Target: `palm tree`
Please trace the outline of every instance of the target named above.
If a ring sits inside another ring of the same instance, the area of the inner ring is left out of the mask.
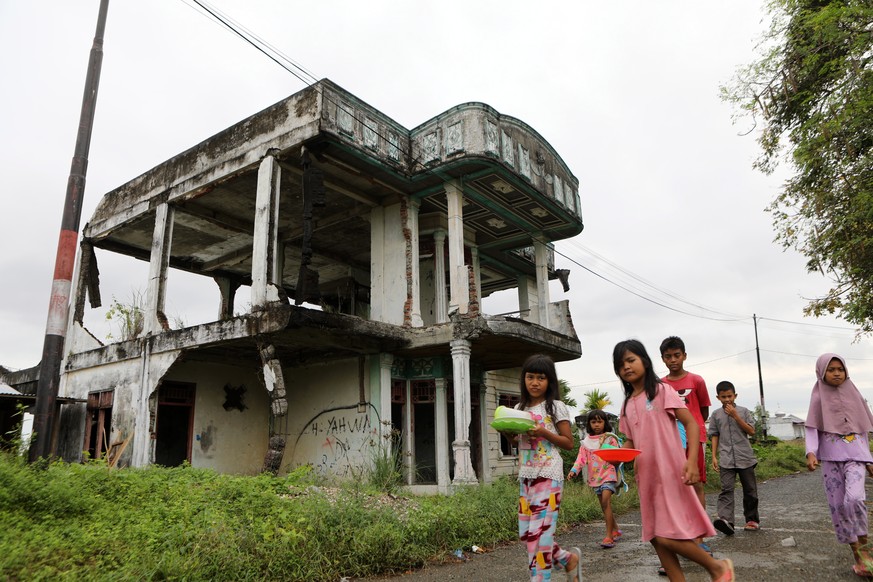
[[[594,389],[584,394],[585,399],[583,407],[583,410],[588,411],[595,409],[603,409],[612,404],[606,391],[603,391],[599,389]]]

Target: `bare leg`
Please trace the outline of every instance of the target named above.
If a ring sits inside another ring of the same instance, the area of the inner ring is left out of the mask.
[[[604,515],[606,528],[606,536],[611,538],[614,532],[618,529],[611,506],[611,500],[612,492],[606,489],[604,489],[599,497],[600,504]]]
[[[716,560],[706,552],[699,547],[698,544],[691,540],[675,540],[661,537],[657,537],[652,540],[662,564],[668,572],[668,578],[671,574],[668,565],[665,561],[665,555],[672,555],[674,560],[678,561],[675,556],[678,554],[702,566],[710,575],[711,579],[716,580],[728,570],[727,563],[722,560]],[[664,554],[663,556],[659,546],[663,548]],[[684,580],[684,576],[675,580]],[[669,578],[671,582],[675,579]]]
[[[866,570],[867,568],[866,564],[873,562],[873,558],[870,554],[870,548],[867,546],[868,540],[867,536],[858,536],[858,541],[849,544],[852,550],[854,558],[856,564],[860,566]]]
[[[659,558],[661,565],[664,569],[670,582],[685,582],[685,578],[677,556],[675,552],[671,551],[660,542],[665,539],[656,537],[650,540]]]

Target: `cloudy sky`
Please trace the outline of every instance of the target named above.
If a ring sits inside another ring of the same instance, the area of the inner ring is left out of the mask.
[[[836,319],[808,319],[801,314],[807,298],[823,294],[829,282],[820,275],[807,275],[802,257],[777,245],[766,208],[786,174],[765,177],[751,168],[758,151],[749,121],[732,122],[732,106],[719,100],[719,86],[730,81],[736,69],[754,58],[754,49],[768,22],[760,1],[572,1],[535,4],[527,1],[329,1],[305,4],[262,0],[210,2],[319,78],[330,79],[410,129],[463,101],[481,101],[532,126],[556,149],[579,180],[585,231],[575,239],[557,243],[557,266],[571,269],[569,294],[553,285],[552,301],[568,299],[584,353],[580,360],[558,366],[578,401],[592,388],[607,390],[617,408],[623,398],[612,370],[611,351],[617,340],[640,338],[657,360],[658,343],[669,334],[687,341],[687,368],[702,375],[711,387],[724,378],[737,384],[740,404],[752,408],[760,399],[752,315],[756,313],[766,408],[805,416],[817,355],[828,350],[845,355],[854,381],[869,398],[873,384],[873,353],[869,337],[855,343],[852,327]],[[99,0],[0,0],[0,120],[0,177],[5,190],[0,197],[0,365],[16,369],[36,365],[41,353],[60,220],[77,128],[87,62],[95,28]],[[111,0],[81,226],[85,225],[102,194],[251,114],[304,88],[305,84],[210,19],[190,0]],[[104,302],[127,299],[147,271],[99,255]],[[181,281],[167,308],[192,322],[209,317],[186,314],[205,310],[196,282]],[[97,337],[106,336],[105,309],[85,317]],[[510,297],[494,297],[484,303],[489,313],[503,312]]]

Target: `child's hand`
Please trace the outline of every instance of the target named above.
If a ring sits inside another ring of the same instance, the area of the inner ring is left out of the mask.
[[[567,475],[567,479],[573,479],[576,475],[577,474],[573,471],[570,471]]]
[[[868,474],[868,476],[873,477],[873,464],[866,464],[866,470]]]
[[[719,467],[718,460],[716,457],[713,457],[712,460],[712,466],[715,471],[719,471]]]
[[[807,467],[809,471],[814,471],[819,464],[819,462],[814,453],[807,453]],[[868,469],[870,466],[868,464]]]
[[[686,461],[686,462],[683,468],[683,482],[687,485],[692,485],[698,482],[700,478],[699,471],[696,462]]]
[[[724,410],[727,415],[736,419],[737,415],[736,406],[732,404],[726,404],[722,406]]]

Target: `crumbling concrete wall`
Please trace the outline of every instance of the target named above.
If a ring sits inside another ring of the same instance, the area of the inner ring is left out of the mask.
[[[370,397],[369,374],[364,375],[365,392],[368,402],[363,411],[359,411],[359,364],[357,358],[323,365],[315,365],[304,368],[285,369],[285,377],[288,381],[289,409],[287,424],[287,444],[281,473],[300,465],[311,464],[319,475],[347,478],[358,478],[363,474],[380,442],[379,431],[380,415]]]
[[[213,469],[221,473],[247,474],[252,475],[260,473],[269,438],[269,398],[258,376],[256,366],[247,367],[195,362],[188,362],[176,366],[165,376],[166,380],[196,383],[191,457],[192,467]]]

